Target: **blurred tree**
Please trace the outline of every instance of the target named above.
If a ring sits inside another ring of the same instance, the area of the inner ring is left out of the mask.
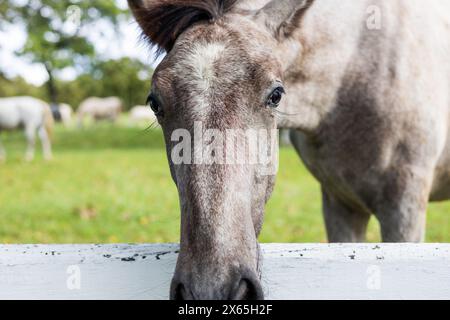
[[[47,72],[48,78],[46,85],[49,98],[52,103],[58,103],[58,88],[55,78],[55,73],[67,67],[90,69],[96,60],[94,45],[89,38],[89,32],[100,20],[108,22],[115,29],[121,17],[128,13],[118,8],[114,0],[95,0],[91,1],[69,0],[10,0],[6,1],[2,0],[0,8],[2,17],[7,21],[23,25],[28,36],[24,48],[16,54],[29,58],[31,62],[42,64]]]
[[[77,108],[82,101],[88,97],[95,96],[99,97],[118,96],[123,100],[125,111],[136,105],[142,105],[145,101],[148,91],[150,87],[151,71],[147,72],[142,71],[149,69],[142,62],[128,58],[123,58],[116,60],[111,60],[96,62],[89,71],[80,75],[72,81],[67,81],[55,80],[55,86],[58,92],[59,102],[67,103],[76,108]],[[0,71],[0,97],[29,95],[40,99],[47,100],[48,98],[47,85],[35,86],[28,83],[21,77],[17,77],[9,79]]]
[[[16,77],[11,79],[7,78],[0,70],[0,97],[17,96],[32,96],[40,99],[45,100],[47,95],[45,90],[41,87],[34,86],[28,83],[21,77]]]
[[[101,83],[103,95],[113,95],[121,97],[127,110],[136,105],[140,105],[144,104],[150,87],[151,72],[144,72],[144,70],[148,70],[148,67],[143,64],[142,62],[128,58],[123,58],[118,60],[114,60],[102,61],[96,64],[94,68],[93,77]]]
[[[121,98],[124,103],[125,110],[129,110],[132,106],[144,104],[148,93],[146,90],[150,88],[151,71],[147,72],[142,71],[149,69],[141,61],[128,58],[123,58],[116,60],[99,61],[94,65],[89,73],[82,74],[73,81],[65,82],[58,82],[58,86],[61,101],[66,102],[76,107],[87,97],[96,96],[100,97],[117,96]]]
[[[3,26],[6,21],[7,23],[7,17],[8,3],[5,1],[1,1],[0,4],[0,30],[2,30],[2,26]]]
[[[11,22],[7,14],[9,6],[8,5],[8,1],[0,1],[0,30],[2,30],[2,28],[7,22]]]

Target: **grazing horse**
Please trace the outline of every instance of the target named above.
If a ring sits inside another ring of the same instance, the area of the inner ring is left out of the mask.
[[[257,237],[261,229],[265,204],[274,185],[274,176],[261,174],[260,166],[247,164],[241,166],[175,161],[181,127],[193,137],[211,128],[221,131],[234,128],[270,130],[276,126],[290,129],[292,142],[306,165],[322,185],[324,218],[329,242],[364,241],[367,224],[372,214],[379,220],[383,242],[419,242],[424,240],[427,201],[450,199],[450,2],[446,0],[249,0],[129,0],[129,5],[146,38],[167,54],[154,73],[149,101],[164,131],[171,173],[179,192],[181,211],[181,236],[180,251],[171,289],[171,297],[177,299],[261,299],[263,294],[259,278],[259,253]],[[213,139],[209,138],[205,148],[192,148],[194,157],[208,151]]]
[[[34,158],[35,142],[35,136],[37,132],[42,144],[44,159],[49,160],[52,158],[51,143],[50,139],[54,123],[52,114],[49,105],[42,101],[31,97],[13,97],[9,98],[0,98],[0,132],[3,130],[10,130],[22,127],[24,128],[28,145],[25,157],[26,161],[30,161]],[[4,161],[6,156],[5,151],[0,141],[0,161]]]
[[[106,120],[110,121],[115,122],[119,116],[122,110],[122,101],[117,97],[100,98],[96,97],[92,97],[83,101],[80,105],[77,111],[78,122],[79,126],[82,126],[83,120],[88,117],[95,121]]]
[[[71,106],[67,104],[63,103],[61,104],[59,104],[58,108],[61,118],[61,120],[65,127],[69,127],[72,120],[73,112],[73,110]]]

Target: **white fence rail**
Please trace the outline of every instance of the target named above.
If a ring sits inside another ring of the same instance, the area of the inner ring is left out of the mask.
[[[266,244],[261,246],[264,253],[263,284],[267,299],[450,299],[450,245],[437,244]],[[170,281],[176,261],[178,246],[170,244],[151,244],[133,245],[122,244],[118,245],[0,245],[0,299],[167,299]]]

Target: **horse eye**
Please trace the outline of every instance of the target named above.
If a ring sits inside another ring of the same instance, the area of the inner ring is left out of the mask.
[[[152,110],[155,114],[157,116],[161,117],[164,115],[163,110],[160,104],[153,94],[150,94],[147,99],[146,104],[149,105]]]
[[[277,87],[270,95],[267,101],[267,105],[271,108],[275,108],[278,107],[278,106],[281,101],[282,97],[285,92],[284,88],[282,87]]]

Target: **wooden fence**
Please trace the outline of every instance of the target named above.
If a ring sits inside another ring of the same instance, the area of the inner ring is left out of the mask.
[[[450,299],[450,245],[445,244],[266,244],[261,246],[264,253],[262,282],[267,299]],[[169,287],[177,256],[178,246],[173,244],[109,244],[105,245],[0,245],[0,299],[167,299]]]

